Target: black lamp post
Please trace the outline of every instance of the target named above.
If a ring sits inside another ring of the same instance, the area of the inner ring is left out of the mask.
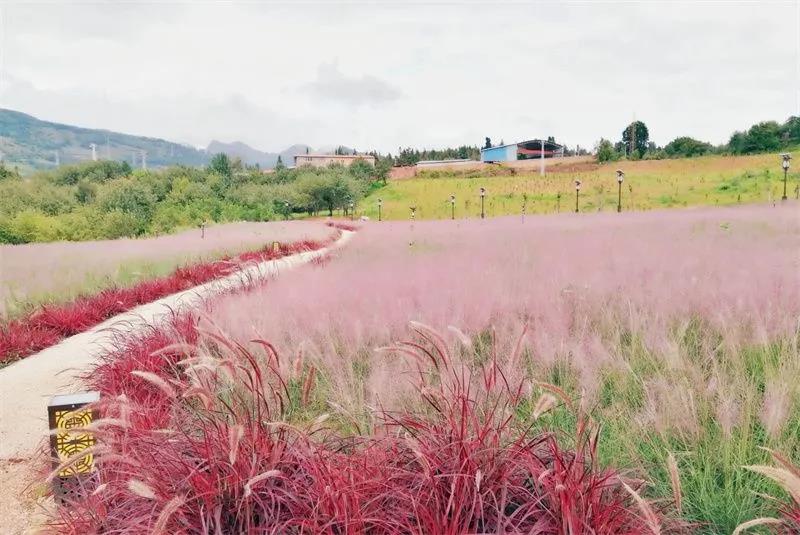
[[[455,196],[454,194],[450,196],[451,210],[451,219],[454,220],[455,218]]]
[[[351,200],[349,204],[351,222],[352,221],[354,220],[354,202]]]
[[[782,167],[784,172],[783,191],[783,195],[782,200],[787,200],[787,177],[788,171],[790,164],[791,154],[785,153],[780,155],[783,159],[782,163]]]
[[[290,203],[287,201],[285,201],[284,205],[285,215],[285,219],[288,220],[289,219],[290,209]]]
[[[484,187],[480,187],[481,208],[481,219],[484,219],[485,217],[484,203],[486,191]]]
[[[381,208],[382,210],[382,199],[379,198],[377,201],[378,211],[378,220],[379,222],[382,221],[382,213]]]
[[[616,172],[617,176],[618,186],[618,204],[617,209],[618,213],[621,212],[621,190],[622,184],[624,180],[624,172],[619,169]]]
[[[578,213],[579,211],[579,194],[581,186],[581,181],[579,180],[575,180],[576,198],[575,212]]]

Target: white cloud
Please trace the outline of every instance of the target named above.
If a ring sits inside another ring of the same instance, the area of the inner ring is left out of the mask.
[[[782,120],[796,111],[798,11],[791,3],[511,3],[386,4],[321,2],[293,4],[16,4],[0,6],[3,24],[0,30],[0,105],[53,120],[204,144],[211,139],[239,139],[264,150],[278,150],[296,142],[396,151],[397,146],[427,147],[481,142],[485,136],[508,141],[550,134],[573,145],[591,146],[600,136],[616,139],[633,115],[647,123],[654,140],[662,144],[679,135],[691,135],[717,143],[725,141],[732,131],[764,119]]]

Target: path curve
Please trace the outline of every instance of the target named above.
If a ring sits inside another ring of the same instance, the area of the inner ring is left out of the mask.
[[[306,263],[344,245],[354,234],[343,230],[340,238],[330,246],[252,265],[233,274],[157,300],[111,318],[85,332],[70,337],[53,346],[0,369],[0,459],[28,458],[34,454],[48,431],[46,406],[52,395],[81,391],[83,386],[77,377],[90,369],[99,356],[111,349],[114,337],[121,333],[135,335],[148,327],[162,325],[175,312],[195,308],[208,298],[223,292],[241,287],[253,281],[273,278],[280,272]]]

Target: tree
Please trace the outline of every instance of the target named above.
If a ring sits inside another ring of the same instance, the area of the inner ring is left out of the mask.
[[[728,145],[730,151],[736,154],[744,154],[775,151],[779,150],[782,146],[782,128],[776,121],[767,121],[753,125],[746,133],[738,132],[734,133],[731,137]]]
[[[634,121],[623,130],[621,142],[626,155],[630,157],[636,157],[641,158],[646,151],[649,139],[649,132],[647,126],[641,121]]]
[[[670,158],[699,156],[707,153],[711,151],[713,147],[708,143],[686,136],[675,138],[663,148]]]
[[[492,145],[490,137],[486,137],[485,139],[485,143],[483,148],[486,149],[492,148]]]
[[[230,158],[224,153],[219,153],[213,156],[208,166],[209,171],[218,173],[220,175],[230,178],[232,174]]]
[[[386,185],[388,177],[391,171],[392,166],[392,162],[390,158],[379,158],[376,160],[375,171],[375,178],[382,181],[384,185]]]
[[[283,163],[281,155],[278,155],[278,156],[275,168],[276,170],[285,169],[286,165],[285,167],[284,163]]]
[[[796,116],[791,116],[781,127],[781,132],[782,142],[785,146],[787,145],[800,143],[800,117]]]
[[[375,173],[375,167],[360,157],[351,163],[349,167],[349,171],[351,175],[358,180],[368,183]]]
[[[598,162],[603,162],[612,161],[617,159],[617,153],[614,149],[613,145],[609,140],[601,138],[598,143],[596,151],[597,157]]]

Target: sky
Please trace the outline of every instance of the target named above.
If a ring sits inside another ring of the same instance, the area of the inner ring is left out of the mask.
[[[398,146],[422,148],[482,144],[487,135],[496,143],[551,136],[570,146],[593,147],[602,136],[616,141],[633,118],[646,122],[651,140],[661,145],[684,134],[717,144],[726,142],[732,132],[765,120],[783,121],[800,110],[800,7],[797,2],[486,2],[347,2],[343,1],[291,2],[0,2],[0,107],[23,111],[45,120],[163,138],[204,147],[212,140],[241,141],[261,150],[278,151],[300,142],[316,147],[343,144],[357,149],[396,153]]]

